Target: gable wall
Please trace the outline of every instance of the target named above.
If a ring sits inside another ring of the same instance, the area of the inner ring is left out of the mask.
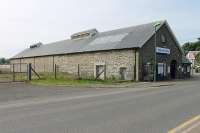
[[[177,45],[177,44],[173,37],[169,31],[166,25],[163,25],[157,33],[157,47],[168,48],[172,51],[171,52],[170,55],[165,55],[157,54],[157,63],[166,62],[168,68],[169,65],[170,66],[172,60],[176,60],[178,66],[181,66],[182,57],[182,53]],[[148,62],[154,62],[154,48],[155,36],[154,36],[141,48],[140,53],[140,68],[141,68],[139,73],[140,73],[141,80],[143,80],[143,65],[147,63]],[[161,38],[162,33],[166,38],[166,43],[162,43]],[[167,78],[170,78],[170,76],[169,74]],[[177,76],[178,78],[178,74],[177,72]]]

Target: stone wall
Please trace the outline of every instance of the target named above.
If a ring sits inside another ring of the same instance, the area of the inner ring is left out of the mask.
[[[55,63],[58,67],[58,72],[63,72],[75,75],[79,74],[78,73],[78,65],[81,78],[95,78],[96,72],[96,65],[103,64],[101,65],[106,65],[106,78],[109,79],[111,78],[120,79],[120,68],[122,67],[126,68],[126,80],[135,80],[134,78],[134,74],[135,56],[136,54],[137,55],[136,64],[136,68],[138,69],[138,63],[139,65],[138,58],[139,54],[138,51],[135,55],[135,50],[115,50],[111,51],[98,52],[86,53],[82,53],[52,56],[39,57],[31,58],[26,58],[19,60],[21,59],[12,60],[11,63],[31,63],[37,72],[52,72],[54,71],[54,67]],[[136,74],[137,80],[138,78],[138,74]],[[136,70],[137,73],[139,71],[137,70]]]
[[[176,78],[178,78],[180,71],[179,73],[178,67],[182,65],[182,53],[178,45],[173,36],[166,25],[163,25],[157,32],[157,47],[167,48],[170,49],[170,55],[161,54],[157,54],[157,63],[162,63],[162,62],[166,63],[166,66],[167,68],[170,67],[172,61],[174,60],[177,62],[176,73]],[[141,48],[140,53],[140,69],[141,67],[139,74],[140,72],[140,80],[144,80],[143,77],[144,73],[143,72],[144,65],[148,63],[149,62],[154,62],[154,50],[155,36],[154,36]],[[170,73],[167,72],[167,69],[166,72],[167,74],[165,78],[168,79],[170,79]],[[165,36],[166,40],[166,42],[162,42],[162,36]]]

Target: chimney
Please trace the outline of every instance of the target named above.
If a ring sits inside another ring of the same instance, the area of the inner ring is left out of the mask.
[[[30,45],[30,49],[37,48],[41,46],[42,45],[43,45],[40,41],[39,43],[35,43],[37,44]]]

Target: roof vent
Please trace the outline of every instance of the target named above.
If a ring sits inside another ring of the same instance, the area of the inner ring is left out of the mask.
[[[30,45],[30,47],[31,49],[41,47],[39,46],[44,45],[40,42],[32,45]]]
[[[90,29],[92,30],[83,31],[78,33],[74,33],[76,34],[71,35],[71,39],[73,40],[78,39],[82,39],[92,37],[94,36],[99,32],[95,29]]]

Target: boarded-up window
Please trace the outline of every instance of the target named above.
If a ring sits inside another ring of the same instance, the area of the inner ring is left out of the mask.
[[[104,80],[105,78],[105,65],[96,65],[96,77],[97,79],[101,79]]]
[[[122,67],[120,69],[120,76],[121,80],[126,80],[127,74],[127,68],[123,67]]]

